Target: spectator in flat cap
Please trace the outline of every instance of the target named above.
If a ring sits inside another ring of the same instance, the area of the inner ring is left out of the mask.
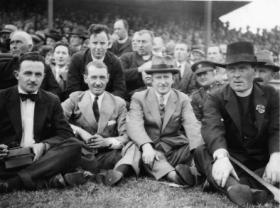
[[[17,27],[13,25],[7,24],[9,25],[5,25],[3,29],[0,32],[0,53],[5,53],[9,51],[9,47],[10,35],[11,33],[17,30]]]
[[[212,92],[220,87],[221,87],[221,83],[216,81],[215,78],[215,70],[217,66],[217,64],[208,60],[203,60],[192,65],[192,70],[195,74],[197,84],[201,87],[193,93],[191,97],[192,97],[192,99],[191,103],[195,114],[197,119],[201,121],[203,117],[203,106],[207,99],[209,93]]]
[[[205,59],[205,53],[200,47],[196,47],[192,49],[191,48],[190,56],[190,60],[192,64]]]
[[[256,66],[256,76],[255,81],[263,83],[265,85],[269,84],[270,81],[275,77],[277,73],[279,73],[280,66],[275,64],[273,61],[273,55],[271,51],[265,50],[264,50],[257,52],[256,55],[258,63]]]
[[[230,200],[241,207],[246,207],[253,204],[266,203],[268,199],[268,193],[261,184],[256,181],[242,168],[232,158],[237,160],[249,169],[269,183],[273,185],[279,184],[280,180],[280,142],[279,129],[280,125],[279,121],[280,117],[279,112],[279,94],[273,87],[266,85],[262,85],[254,81],[255,69],[257,62],[252,43],[243,41],[233,43],[228,45],[226,57],[226,62],[221,65],[226,68],[229,83],[209,95],[203,108],[202,133],[205,145],[197,148],[194,153],[194,157],[197,169],[202,175],[206,176],[208,181],[213,188],[227,195]]]
[[[48,45],[54,47],[56,43],[56,42],[61,40],[61,33],[60,35],[59,31],[52,29],[51,29],[45,34],[46,38],[46,45]]]
[[[153,57],[151,69],[146,71],[147,74],[151,74],[152,80],[152,87],[140,92],[136,92],[132,97],[130,105],[130,110],[127,117],[127,131],[128,135],[135,143],[142,153],[143,168],[157,180],[164,178],[177,184],[193,186],[196,182],[194,173],[190,167],[192,163],[192,158],[191,151],[202,144],[202,138],[200,132],[200,124],[195,117],[191,107],[190,100],[187,95],[171,87],[174,81],[174,74],[179,73],[178,69],[174,68],[174,61],[169,57]]]
[[[69,42],[70,47],[71,51],[73,54],[84,49],[83,44],[84,40],[87,39],[87,35],[85,30],[83,28],[79,27],[77,28],[76,28],[71,32],[68,34],[70,35]]]
[[[112,52],[108,51],[109,45],[109,28],[105,25],[97,24],[93,24],[89,27],[90,39],[89,48],[83,51],[80,51],[72,56],[69,67],[68,75],[67,80],[67,90],[68,94],[77,91],[83,91],[89,88],[84,82],[83,75],[84,74],[86,65],[90,62],[94,60],[98,60],[103,62],[107,65],[109,75],[109,79],[108,83],[106,87],[106,91],[121,97],[125,97],[126,92],[126,88],[124,75],[123,70],[121,64],[119,60]]]

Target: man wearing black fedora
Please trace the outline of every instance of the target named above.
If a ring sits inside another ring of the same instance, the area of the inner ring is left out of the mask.
[[[280,179],[280,157],[279,122],[279,95],[275,89],[269,86],[260,85],[254,81],[256,60],[253,45],[248,42],[237,42],[228,45],[225,67],[227,72],[229,83],[214,93],[210,94],[204,106],[204,117],[202,123],[202,135],[206,144],[195,150],[194,157],[197,169],[202,174],[206,176],[208,181],[213,187],[227,195],[230,200],[242,207],[251,204],[263,203],[267,201],[267,192],[241,168],[231,161],[237,160],[260,176],[269,183],[274,184],[279,183]]]
[[[158,180],[164,178],[177,184],[191,186],[195,184],[195,178],[193,170],[190,166],[192,162],[192,158],[191,151],[203,143],[200,131],[200,124],[195,117],[191,107],[190,100],[187,95],[177,90],[170,88],[174,82],[174,75],[180,71],[174,68],[170,58],[166,57],[161,57],[153,56],[151,69],[145,72],[152,75],[152,87],[140,92],[136,92],[132,97],[130,106],[130,110],[127,117],[127,131],[128,135],[135,143],[142,152],[142,158],[143,166],[146,172]]]
[[[256,72],[255,81],[260,82],[265,85],[269,84],[269,83],[276,75],[279,71],[280,70],[280,66],[275,64],[273,61],[273,56],[271,51],[266,50],[262,50],[257,53],[256,54],[257,59],[258,63],[256,67]]]

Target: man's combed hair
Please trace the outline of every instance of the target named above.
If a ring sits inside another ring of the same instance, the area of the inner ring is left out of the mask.
[[[87,64],[85,68],[85,72],[84,72],[87,76],[88,72],[88,68],[92,66],[96,68],[100,68],[98,69],[103,68],[105,68],[108,74],[108,69],[106,65],[106,63],[105,65],[102,61],[94,60],[96,61],[92,61]]]
[[[109,38],[109,29],[106,25],[100,24],[94,24],[90,25],[90,26],[88,30],[91,36],[92,35],[94,34],[94,35],[98,34],[102,32],[105,32]]]
[[[18,63],[18,67],[16,67],[18,71],[20,68],[20,66],[23,61],[27,61],[42,62],[44,65],[45,67],[45,62],[44,57],[37,52],[30,52],[26,53],[20,56],[19,59]]]

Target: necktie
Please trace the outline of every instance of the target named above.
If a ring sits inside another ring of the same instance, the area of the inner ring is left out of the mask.
[[[19,95],[22,101],[24,101],[28,99],[29,99],[34,102],[37,100],[37,94],[25,94],[19,93]]]
[[[93,112],[97,122],[98,122],[100,116],[99,111],[98,104],[97,100],[98,102],[98,96],[95,96],[95,97],[92,108],[93,110]]]
[[[165,109],[164,100],[164,96],[162,95],[160,95],[159,102],[159,106],[161,119],[163,122]]]

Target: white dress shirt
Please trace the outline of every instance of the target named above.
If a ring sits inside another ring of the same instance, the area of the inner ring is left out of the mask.
[[[35,102],[34,102],[29,99],[28,99],[24,101],[20,100],[21,117],[22,123],[22,136],[20,146],[23,147],[28,147],[35,143],[34,136],[34,118]],[[19,87],[18,86],[19,93],[26,94],[28,94],[24,91]],[[37,92],[33,93],[31,94],[37,94]]]
[[[186,62],[185,61],[180,63],[178,61],[177,64],[178,68],[179,67],[181,79],[183,77],[185,69]]]
[[[60,75],[65,72],[67,71],[67,66],[65,65],[66,66],[62,67],[55,66],[55,78],[58,83],[61,79],[61,76]]]
[[[166,106],[168,99],[170,95],[171,91],[169,91],[169,92],[162,96],[164,97],[164,103],[163,101],[164,106]],[[159,104],[160,102],[160,98],[162,95],[156,92],[154,93],[156,94]]]
[[[102,102],[104,95],[104,93],[100,94],[102,95],[98,95],[98,100],[97,101],[99,111],[100,110]],[[91,104],[92,106],[95,99],[96,95],[95,95],[92,93],[90,93],[91,99]]]

